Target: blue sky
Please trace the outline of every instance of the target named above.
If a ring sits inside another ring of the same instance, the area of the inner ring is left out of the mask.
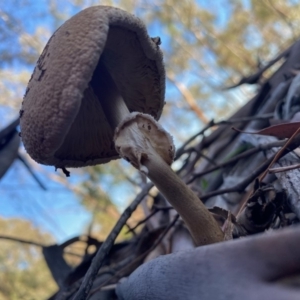
[[[16,217],[30,220],[34,225],[44,231],[48,231],[56,237],[58,241],[63,241],[67,238],[84,232],[91,218],[91,214],[81,205],[74,194],[59,184],[51,181],[40,173],[36,173],[42,183],[46,186],[47,190],[42,190],[37,183],[28,172],[20,161],[16,160],[12,166],[0,181],[0,205],[1,217],[12,218]],[[54,172],[54,169],[50,167],[45,167],[50,172]]]

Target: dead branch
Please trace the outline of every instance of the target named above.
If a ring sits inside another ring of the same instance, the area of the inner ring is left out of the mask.
[[[114,243],[118,235],[123,227],[126,223],[129,218],[143,199],[148,193],[153,186],[153,184],[149,182],[143,189],[135,199],[125,210],[120,217],[115,226],[105,241],[99,249],[88,271],[85,276],[77,293],[74,298],[74,300],[85,300],[88,295],[91,288],[94,280],[105,259]]]

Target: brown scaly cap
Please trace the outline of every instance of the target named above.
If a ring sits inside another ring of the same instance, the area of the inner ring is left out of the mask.
[[[96,6],[85,9],[64,23],[53,35],[46,46],[38,61],[25,93],[22,109],[22,116],[20,122],[23,142],[27,151],[33,159],[40,163],[60,167],[78,167],[103,163],[119,157],[114,147],[113,140],[113,130],[108,123],[101,106],[101,90],[106,88],[106,84],[101,85],[104,74],[109,73],[116,87],[116,91],[105,93],[109,95],[121,94],[129,110],[151,114],[156,120],[160,117],[164,103],[165,83],[165,73],[162,58],[162,54],[157,44],[149,37],[142,21],[136,17],[120,9],[104,6]],[[109,96],[105,100],[109,101]]]

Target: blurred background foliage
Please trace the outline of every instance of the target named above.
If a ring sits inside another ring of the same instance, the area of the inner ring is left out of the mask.
[[[49,271],[41,253],[41,247],[29,244],[21,243],[11,240],[7,240],[1,239],[0,262],[0,299],[6,300],[29,299],[44,299],[56,290],[56,286],[52,279]],[[6,236],[15,237],[21,237],[34,242],[47,244],[54,240],[52,236],[38,229],[32,225],[30,221],[15,218],[7,219],[0,218],[0,232]]]
[[[250,98],[255,92],[255,86],[246,85],[230,90],[223,88],[235,84],[243,77],[248,76],[262,66],[299,37],[300,29],[300,1],[284,0],[220,0],[216,1],[194,0],[114,0],[110,1],[88,0],[5,0],[0,2],[0,129],[4,127],[17,117],[26,86],[38,57],[51,34],[67,19],[84,8],[94,5],[112,5],[126,10],[138,16],[146,23],[150,36],[161,36],[167,76],[166,106],[160,121],[174,137],[175,143],[178,147],[190,136],[200,130],[203,125],[211,119],[221,119],[227,117]],[[34,179],[20,158],[16,160],[0,182],[0,235],[25,239],[47,245],[65,240],[71,235],[90,234],[99,239],[103,240],[118,218],[122,210],[138,191],[143,183],[139,175],[125,162],[115,161],[107,165],[71,170],[71,179],[67,179],[61,174],[48,167],[39,166],[28,157],[21,145],[19,153],[40,180]],[[41,248],[33,245],[0,239],[0,299],[42,299],[51,294],[56,288],[41,254]],[[141,218],[143,212],[139,209],[131,219],[132,225]],[[124,232],[121,238],[128,237]],[[174,167],[178,167],[179,161]]]

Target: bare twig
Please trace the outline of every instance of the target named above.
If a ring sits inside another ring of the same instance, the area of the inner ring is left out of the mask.
[[[47,247],[46,245],[32,241],[28,240],[20,239],[22,238],[17,238],[9,236],[0,235],[0,239],[3,239],[15,242],[19,242],[20,243],[34,246],[42,248]],[[67,251],[64,251],[65,254],[71,255],[79,257],[82,257],[82,255],[79,255],[79,254]],[[61,244],[60,246],[62,246]]]
[[[246,178],[236,185],[232,187],[219,190],[211,192],[208,193],[200,196],[201,200],[206,200],[211,197],[227,193],[235,192],[239,192],[239,193],[243,192],[248,185],[266,169],[272,160],[273,158],[272,156],[271,158],[267,160]]]
[[[18,154],[18,158],[23,164],[26,168],[33,178],[37,183],[40,187],[41,189],[46,190],[48,189],[45,186],[38,177],[32,169],[23,155],[19,152]]]
[[[146,222],[148,220],[158,212],[162,210],[169,210],[174,208],[172,207],[168,207],[160,208],[154,207],[154,209],[147,217],[140,221],[133,227],[129,229],[126,233],[132,232],[133,231],[139,226]]]
[[[288,146],[292,143],[294,138],[298,135],[300,131],[300,126],[295,132],[286,142],[282,148],[277,152],[275,156],[271,162],[269,166],[265,171],[260,177],[259,180],[260,182],[264,179],[272,165],[279,159],[280,159],[286,150]]]
[[[294,138],[299,134],[300,130],[300,128],[298,128],[292,136],[286,141],[283,142],[285,142],[282,148],[264,163],[269,162],[268,166],[264,171],[259,177],[258,179],[261,184],[262,181],[268,173],[271,166],[282,157],[294,149],[299,144],[297,138],[294,142]],[[238,213],[237,212],[237,217],[240,215],[246,205],[248,200],[246,200],[241,206]],[[289,150],[288,147],[291,143],[292,145],[292,146]]]
[[[175,160],[179,158],[179,157],[188,150],[185,150],[186,146],[199,136],[204,134],[207,130],[215,126],[226,125],[233,125],[237,123],[243,123],[256,120],[263,120],[267,119],[272,118],[274,114],[272,113],[266,113],[266,114],[254,116],[250,116],[238,118],[235,118],[227,120],[223,120],[216,122],[213,119],[200,131],[187,140],[176,152],[176,156]]]
[[[292,165],[283,167],[281,167],[269,169],[269,173],[272,174],[277,173],[284,172],[300,168],[300,164],[296,164]]]
[[[129,218],[143,199],[148,193],[153,186],[153,184],[149,182],[143,189],[135,199],[125,210],[114,227],[105,241],[101,246],[93,260],[91,265],[84,278],[78,291],[73,300],[85,300],[87,297],[92,286],[94,280],[105,259],[112,247],[118,235],[123,227],[126,223]]]
[[[133,260],[128,264],[126,265],[117,272],[115,273],[113,277],[110,278],[100,286],[90,292],[93,294],[100,290],[101,290],[115,278],[117,278],[119,274],[121,274],[124,269],[129,267],[130,265],[134,264],[139,261],[143,259],[149,254],[161,243],[163,239],[171,228],[173,227],[179,218],[179,216],[177,213],[176,215],[172,221],[165,229],[158,238],[152,246],[145,252]]]
[[[290,53],[293,46],[292,44],[292,46],[282,52],[275,58],[268,62],[265,66],[260,69],[255,73],[247,77],[242,77],[240,81],[236,84],[228,87],[223,88],[225,89],[231,89],[239,86],[245,83],[250,83],[248,84],[256,83],[265,71],[267,70],[273,65],[281,59],[288,56]]]
[[[63,249],[67,247],[76,242],[81,241],[85,242],[85,236],[76,236],[78,237],[74,237],[66,241],[59,246],[63,248]]]
[[[269,119],[273,117],[274,117],[274,113],[267,113],[265,114],[259,115],[249,116],[238,118],[234,118],[226,120],[222,120],[218,122],[216,122],[213,124],[217,126],[222,125],[232,125],[237,123],[241,123],[258,120],[262,120]]]
[[[280,147],[284,145],[285,141],[278,141],[267,144],[261,145],[258,147],[250,149],[238,155],[237,155],[223,163],[221,163],[207,170],[197,173],[193,174],[193,175],[186,183],[188,184],[192,182],[196,179],[204,175],[212,172],[225,167],[229,165],[234,163],[243,158],[246,158],[261,151],[267,150],[272,148],[275,147]]]
[[[214,122],[212,119],[202,130],[194,135],[190,138],[176,151],[176,155],[175,160],[177,160],[185,151],[185,147],[195,139],[199,136],[204,134],[205,132],[205,131],[214,126]]]
[[[0,239],[10,240],[11,241],[18,242],[24,244],[40,247],[44,247],[46,246],[42,244],[37,242],[26,240],[19,238],[8,236],[0,235]]]

